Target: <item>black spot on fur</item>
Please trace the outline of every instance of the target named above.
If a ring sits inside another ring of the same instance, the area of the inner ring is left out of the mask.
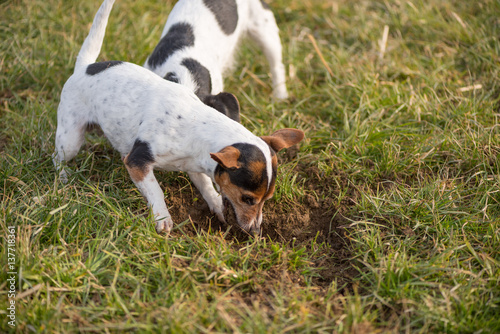
[[[270,10],[270,6],[265,2],[266,1],[260,0],[263,7],[264,8]]]
[[[177,83],[179,83],[179,79],[176,74],[177,73],[172,72],[168,72],[165,76],[164,79],[165,79],[172,82]]]
[[[162,64],[175,52],[186,47],[193,46],[195,39],[192,26],[187,23],[177,23],[170,27],[167,33],[160,41],[152,53],[148,60],[148,64],[152,69]]]
[[[259,162],[266,163],[265,157],[262,151],[254,145],[243,143],[232,144],[232,146],[238,149],[241,153],[238,159],[238,161],[241,167],[236,169],[233,168],[225,169],[219,163],[214,172],[219,175],[225,172],[229,173],[230,180],[233,184],[243,189],[250,191],[256,191],[261,187],[264,182],[267,186],[267,172],[265,168],[261,175],[254,175],[247,166],[251,162]],[[276,174],[276,171],[273,171],[273,178]]]
[[[198,86],[195,92],[196,95],[201,98],[211,93],[211,77],[209,72],[207,68],[202,65],[197,61],[191,58],[187,58],[182,61],[181,65],[185,66],[190,72]]]
[[[238,22],[238,18],[237,5],[235,0],[203,0],[203,2],[212,12],[215,16],[218,23],[223,32],[227,35],[232,34],[235,30]]]
[[[123,63],[122,61],[104,61],[102,62],[98,62],[88,65],[87,69],[86,70],[86,74],[90,75],[94,75],[98,74],[111,67],[119,65]]]
[[[126,162],[128,166],[133,167],[143,168],[154,161],[154,159],[150,147],[149,143],[137,139],[134,143],[133,147],[127,158]]]
[[[181,120],[179,119],[182,119],[182,117],[183,116],[179,115],[178,114],[177,119]]]
[[[205,96],[202,100],[205,104],[217,110],[228,117],[240,123],[240,107],[237,98],[232,94],[225,92],[223,92],[216,95],[211,95]]]

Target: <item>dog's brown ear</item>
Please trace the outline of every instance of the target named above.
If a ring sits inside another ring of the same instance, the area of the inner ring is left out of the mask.
[[[303,131],[296,129],[285,128],[275,132],[270,136],[263,136],[261,137],[273,150],[277,152],[285,148],[287,148],[301,141],[305,136]]]
[[[232,93],[222,92],[216,95],[208,95],[202,98],[202,102],[211,107],[217,110],[223,114],[237,122],[240,122],[240,108],[239,103],[237,99]]]
[[[227,168],[239,168],[238,162],[237,161],[241,153],[238,149],[232,146],[228,146],[216,153],[210,153],[211,158],[220,164],[222,167]]]

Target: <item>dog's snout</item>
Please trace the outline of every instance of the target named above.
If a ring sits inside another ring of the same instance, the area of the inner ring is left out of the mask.
[[[262,220],[262,214],[257,214],[257,217],[253,218],[243,215],[237,215],[238,210],[227,197],[223,196],[223,214],[226,222],[230,225],[237,226],[247,233],[253,236],[259,236],[261,232],[261,228],[260,228]]]
[[[249,232],[255,237],[260,236],[261,230],[261,228],[256,226],[252,226],[254,227],[251,227]]]

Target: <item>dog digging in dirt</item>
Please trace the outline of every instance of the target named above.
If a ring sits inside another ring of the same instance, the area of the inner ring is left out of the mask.
[[[278,28],[273,14],[267,4],[261,0],[180,0],[176,4],[169,15],[160,40],[155,49],[145,62],[144,66],[166,79],[189,87],[204,103],[225,113],[234,120],[239,120],[239,104],[234,96],[223,92],[223,76],[231,67],[238,44],[244,36],[248,36],[262,48],[270,66],[274,96],[278,99],[286,99],[288,95],[285,83],[285,68],[282,62],[282,49]]]
[[[98,124],[114,148],[119,151],[131,178],[152,209],[155,219],[157,232],[169,233],[173,226],[173,222],[165,203],[163,193],[153,173],[154,169],[186,172],[207,203],[211,211],[224,223],[224,206],[231,207],[238,225],[249,233],[259,233],[262,220],[263,203],[273,195],[277,170],[276,152],[302,141],[305,133],[296,129],[281,129],[269,136],[257,137],[239,123],[203,103],[189,87],[165,80],[151,71],[135,64],[119,61],[96,62],[101,48],[109,15],[115,0],[105,0],[97,12],[89,33],[77,57],[74,72],[64,85],[57,114],[57,127],[53,160],[62,182],[67,182],[67,175],[63,164],[76,155],[84,140],[84,135],[88,125]],[[214,188],[214,182],[220,193]]]

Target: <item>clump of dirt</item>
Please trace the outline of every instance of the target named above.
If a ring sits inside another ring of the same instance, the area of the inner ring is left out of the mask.
[[[328,247],[323,251],[321,258],[315,262],[315,267],[322,268],[319,272],[321,276],[313,281],[318,285],[327,286],[336,278],[339,285],[349,285],[352,278],[356,273],[350,262],[351,254],[349,242],[343,227],[349,222],[333,210],[330,203],[326,201],[320,203],[313,201],[313,205],[309,204],[299,205],[286,209],[280,207],[278,203],[272,203],[267,207],[263,235],[273,240],[284,242],[292,242],[296,245],[303,245],[309,248],[314,243],[326,243]]]
[[[264,219],[263,219],[261,236],[276,241],[297,246],[309,248],[315,243],[325,243],[326,245],[314,265],[319,269],[320,277],[314,279],[313,283],[321,287],[327,287],[336,279],[338,286],[350,287],[353,277],[357,275],[357,271],[353,267],[350,260],[352,256],[348,239],[344,227],[350,223],[342,214],[347,212],[347,207],[353,203],[341,203],[342,207],[337,207],[331,198],[320,200],[313,194],[320,194],[326,190],[321,188],[326,182],[319,176],[317,168],[298,166],[297,168],[306,180],[306,196],[293,205],[285,205],[273,200],[267,201],[263,209]],[[181,190],[187,187],[181,182],[188,182],[183,178],[179,185],[168,185],[170,196],[166,200],[170,212],[175,222],[180,222],[190,218],[196,228],[206,230],[221,230],[225,231],[231,226],[231,235],[240,241],[246,240],[249,236],[236,226],[221,223],[210,211],[207,205],[193,186],[189,192]],[[184,229],[183,233],[190,233]],[[193,201],[193,197],[199,200]],[[193,229],[191,233],[195,233]]]

